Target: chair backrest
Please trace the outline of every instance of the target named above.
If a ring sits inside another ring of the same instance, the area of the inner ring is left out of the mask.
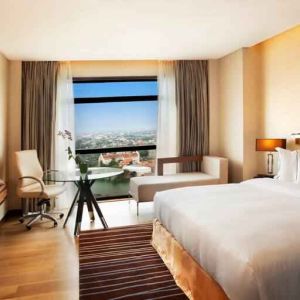
[[[15,158],[16,166],[18,174],[18,177],[29,176],[31,176],[39,179],[42,180],[43,176],[43,171],[38,158],[36,150],[23,150],[25,151],[21,151],[15,152]],[[24,179],[19,182],[19,188],[21,187],[25,187],[33,184],[37,184],[35,183],[37,182],[30,179]]]

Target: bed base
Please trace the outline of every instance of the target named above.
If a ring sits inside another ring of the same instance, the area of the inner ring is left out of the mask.
[[[156,218],[153,222],[153,229],[152,244],[172,274],[177,285],[182,289],[189,299],[194,300],[229,300],[229,299],[221,287],[187,252],[163,226]]]

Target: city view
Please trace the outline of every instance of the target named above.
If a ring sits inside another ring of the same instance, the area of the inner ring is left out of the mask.
[[[156,145],[156,131],[152,130],[148,130],[146,131],[118,132],[106,132],[90,134],[83,134],[79,136],[76,136],[76,149],[98,149],[113,148],[137,146],[152,145]],[[117,167],[124,167],[124,165],[134,164],[137,165],[150,167],[152,172],[154,171],[155,163],[155,150],[137,150],[137,151],[110,153],[105,153],[101,154],[97,153],[87,154],[81,155],[84,160],[88,163],[90,167],[98,167],[102,166]]]
[[[129,184],[130,177],[142,175],[145,174],[130,171],[130,169],[126,169],[126,166],[130,166],[132,165],[144,168],[147,174],[151,174],[154,173],[156,160],[156,150],[136,150],[136,151],[99,153],[83,154],[80,155],[82,159],[88,163],[89,167],[107,167],[122,168],[124,173],[116,177],[99,180],[93,185],[93,191],[98,198],[123,196],[128,194]],[[147,130],[145,131],[103,132],[83,134],[76,136],[76,149],[98,149],[133,146],[156,145],[156,131],[152,130]]]
[[[114,148],[151,145],[156,145],[156,130],[124,131],[125,132],[119,131],[89,133],[76,135],[76,150]],[[104,166],[113,167],[123,167],[131,164],[150,167],[152,172],[154,172],[155,162],[155,150],[137,150],[138,151],[106,153],[101,154],[97,153],[87,154],[81,155],[83,159],[87,162],[90,167]]]
[[[83,133],[76,135],[76,149],[93,149],[106,148],[125,147],[131,146],[156,145],[156,130],[152,130],[122,131],[121,129],[117,131],[101,131],[94,133]]]
[[[156,158],[156,150],[140,150],[139,146],[156,145],[157,100],[137,101],[114,101],[114,97],[130,96],[157,95],[157,81],[136,82],[74,83],[75,109],[75,146],[76,150],[90,150],[90,154],[80,154],[81,158],[88,163],[88,167],[111,167],[123,169],[123,174],[110,178],[99,180],[93,185],[93,191],[98,198],[103,197],[116,197],[128,194],[129,182],[130,178],[134,176],[140,176],[153,173],[155,168]],[[102,150],[109,148],[121,148],[124,147],[137,147],[131,151],[108,152]],[[76,105],[76,97],[82,99],[90,97],[100,97],[98,102],[86,102],[82,101]],[[101,97],[108,97],[112,100],[101,102]],[[101,148],[101,152],[96,150]]]

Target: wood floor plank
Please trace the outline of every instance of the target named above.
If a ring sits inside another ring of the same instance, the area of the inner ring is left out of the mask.
[[[16,218],[10,219],[0,225],[0,299],[21,299],[26,300],[30,299],[45,300],[77,300],[79,297],[79,273],[78,250],[78,241],[73,235],[74,214],[72,215],[66,228],[62,228],[62,220],[57,228],[52,228],[51,222],[46,222],[34,225],[31,231],[27,231],[22,223],[21,225]],[[140,216],[136,217],[136,205],[132,200],[129,205],[127,200],[126,201],[110,202],[100,204],[102,210],[110,227],[129,225],[147,222],[152,220],[152,203],[142,204],[140,211]],[[96,229],[102,228],[101,222],[97,220],[93,223],[89,223],[89,217],[85,208],[82,227],[83,230]]]

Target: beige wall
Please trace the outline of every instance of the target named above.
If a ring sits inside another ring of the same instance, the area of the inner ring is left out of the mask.
[[[6,181],[7,177],[6,166],[7,143],[7,115],[8,95],[8,87],[7,89],[8,81],[8,60],[0,53],[0,178]]]
[[[16,188],[17,178],[16,171],[14,163],[14,152],[21,149],[21,61],[10,61],[9,66],[9,81],[8,88],[9,92],[8,115],[8,161],[7,159],[8,167],[8,180],[9,194],[8,198],[9,202],[9,209],[16,209],[21,207],[20,201],[16,196]]]
[[[157,75],[158,69],[158,61],[148,61],[143,61],[77,61],[71,62],[72,72],[73,77],[96,77],[125,76],[150,76]]]
[[[300,122],[299,118],[300,106],[300,25],[298,27],[285,33],[271,39],[257,46],[260,52],[262,63],[261,72],[263,85],[262,88],[261,100],[264,106],[263,113],[263,130],[266,137],[288,137],[291,133],[300,131]],[[293,141],[291,141],[291,147],[293,147]]]
[[[7,181],[7,168],[6,164],[7,158],[7,116],[8,94],[8,87],[7,89],[8,81],[8,61],[0,52],[0,178]],[[0,207],[0,221],[6,213],[7,208],[7,204],[5,201]]]
[[[296,132],[300,132],[299,111],[300,113],[300,26],[299,26],[253,47],[252,50],[258,53],[259,67],[257,73],[260,78],[260,84],[258,88],[260,92],[258,98],[261,104],[261,129],[260,136],[268,138],[287,138],[289,149],[299,149],[299,146],[294,144],[294,139],[290,134]],[[258,171],[261,172],[265,170],[265,155],[258,152]],[[275,170],[276,168],[276,154],[275,156]]]
[[[230,182],[239,182],[243,176],[243,75],[243,51],[239,50],[219,60],[218,61],[218,73],[219,71],[218,79],[219,115],[219,155],[229,158],[229,178]]]
[[[219,104],[218,91],[219,87],[218,74],[218,60],[209,60],[209,68],[208,72],[209,80],[209,155],[219,155],[220,151],[219,146],[219,137],[220,115]]]
[[[257,174],[257,153],[255,150],[255,141],[257,137],[261,135],[262,119],[260,97],[260,88],[261,80],[259,72],[261,63],[259,51],[255,48],[245,48],[228,55],[214,62],[216,69],[214,79],[211,84],[211,89],[215,89],[213,96],[212,103],[216,103],[213,110],[219,110],[218,133],[213,135],[218,136],[219,144],[216,152],[220,155],[229,158],[229,182],[239,182],[251,178]]]
[[[258,154],[255,148],[256,138],[263,136],[262,129],[262,105],[260,100],[261,92],[261,78],[260,74],[261,66],[261,61],[260,54],[257,48],[245,48],[243,51],[243,176],[242,180],[253,178],[258,172],[258,165],[257,158]],[[263,168],[264,164],[265,160],[263,160]]]
[[[219,139],[218,151],[220,155],[228,157],[230,161],[229,177],[232,183],[251,178],[256,174],[266,172],[266,155],[255,151],[255,138],[287,138],[289,149],[299,148],[289,134],[300,131],[300,121],[299,117],[300,105],[300,26],[295,28],[257,45],[249,48],[242,49],[216,61],[216,67],[214,79],[211,88],[217,89],[214,93],[215,102],[219,108],[219,131],[216,135]],[[275,172],[276,168],[276,153],[275,155]]]

